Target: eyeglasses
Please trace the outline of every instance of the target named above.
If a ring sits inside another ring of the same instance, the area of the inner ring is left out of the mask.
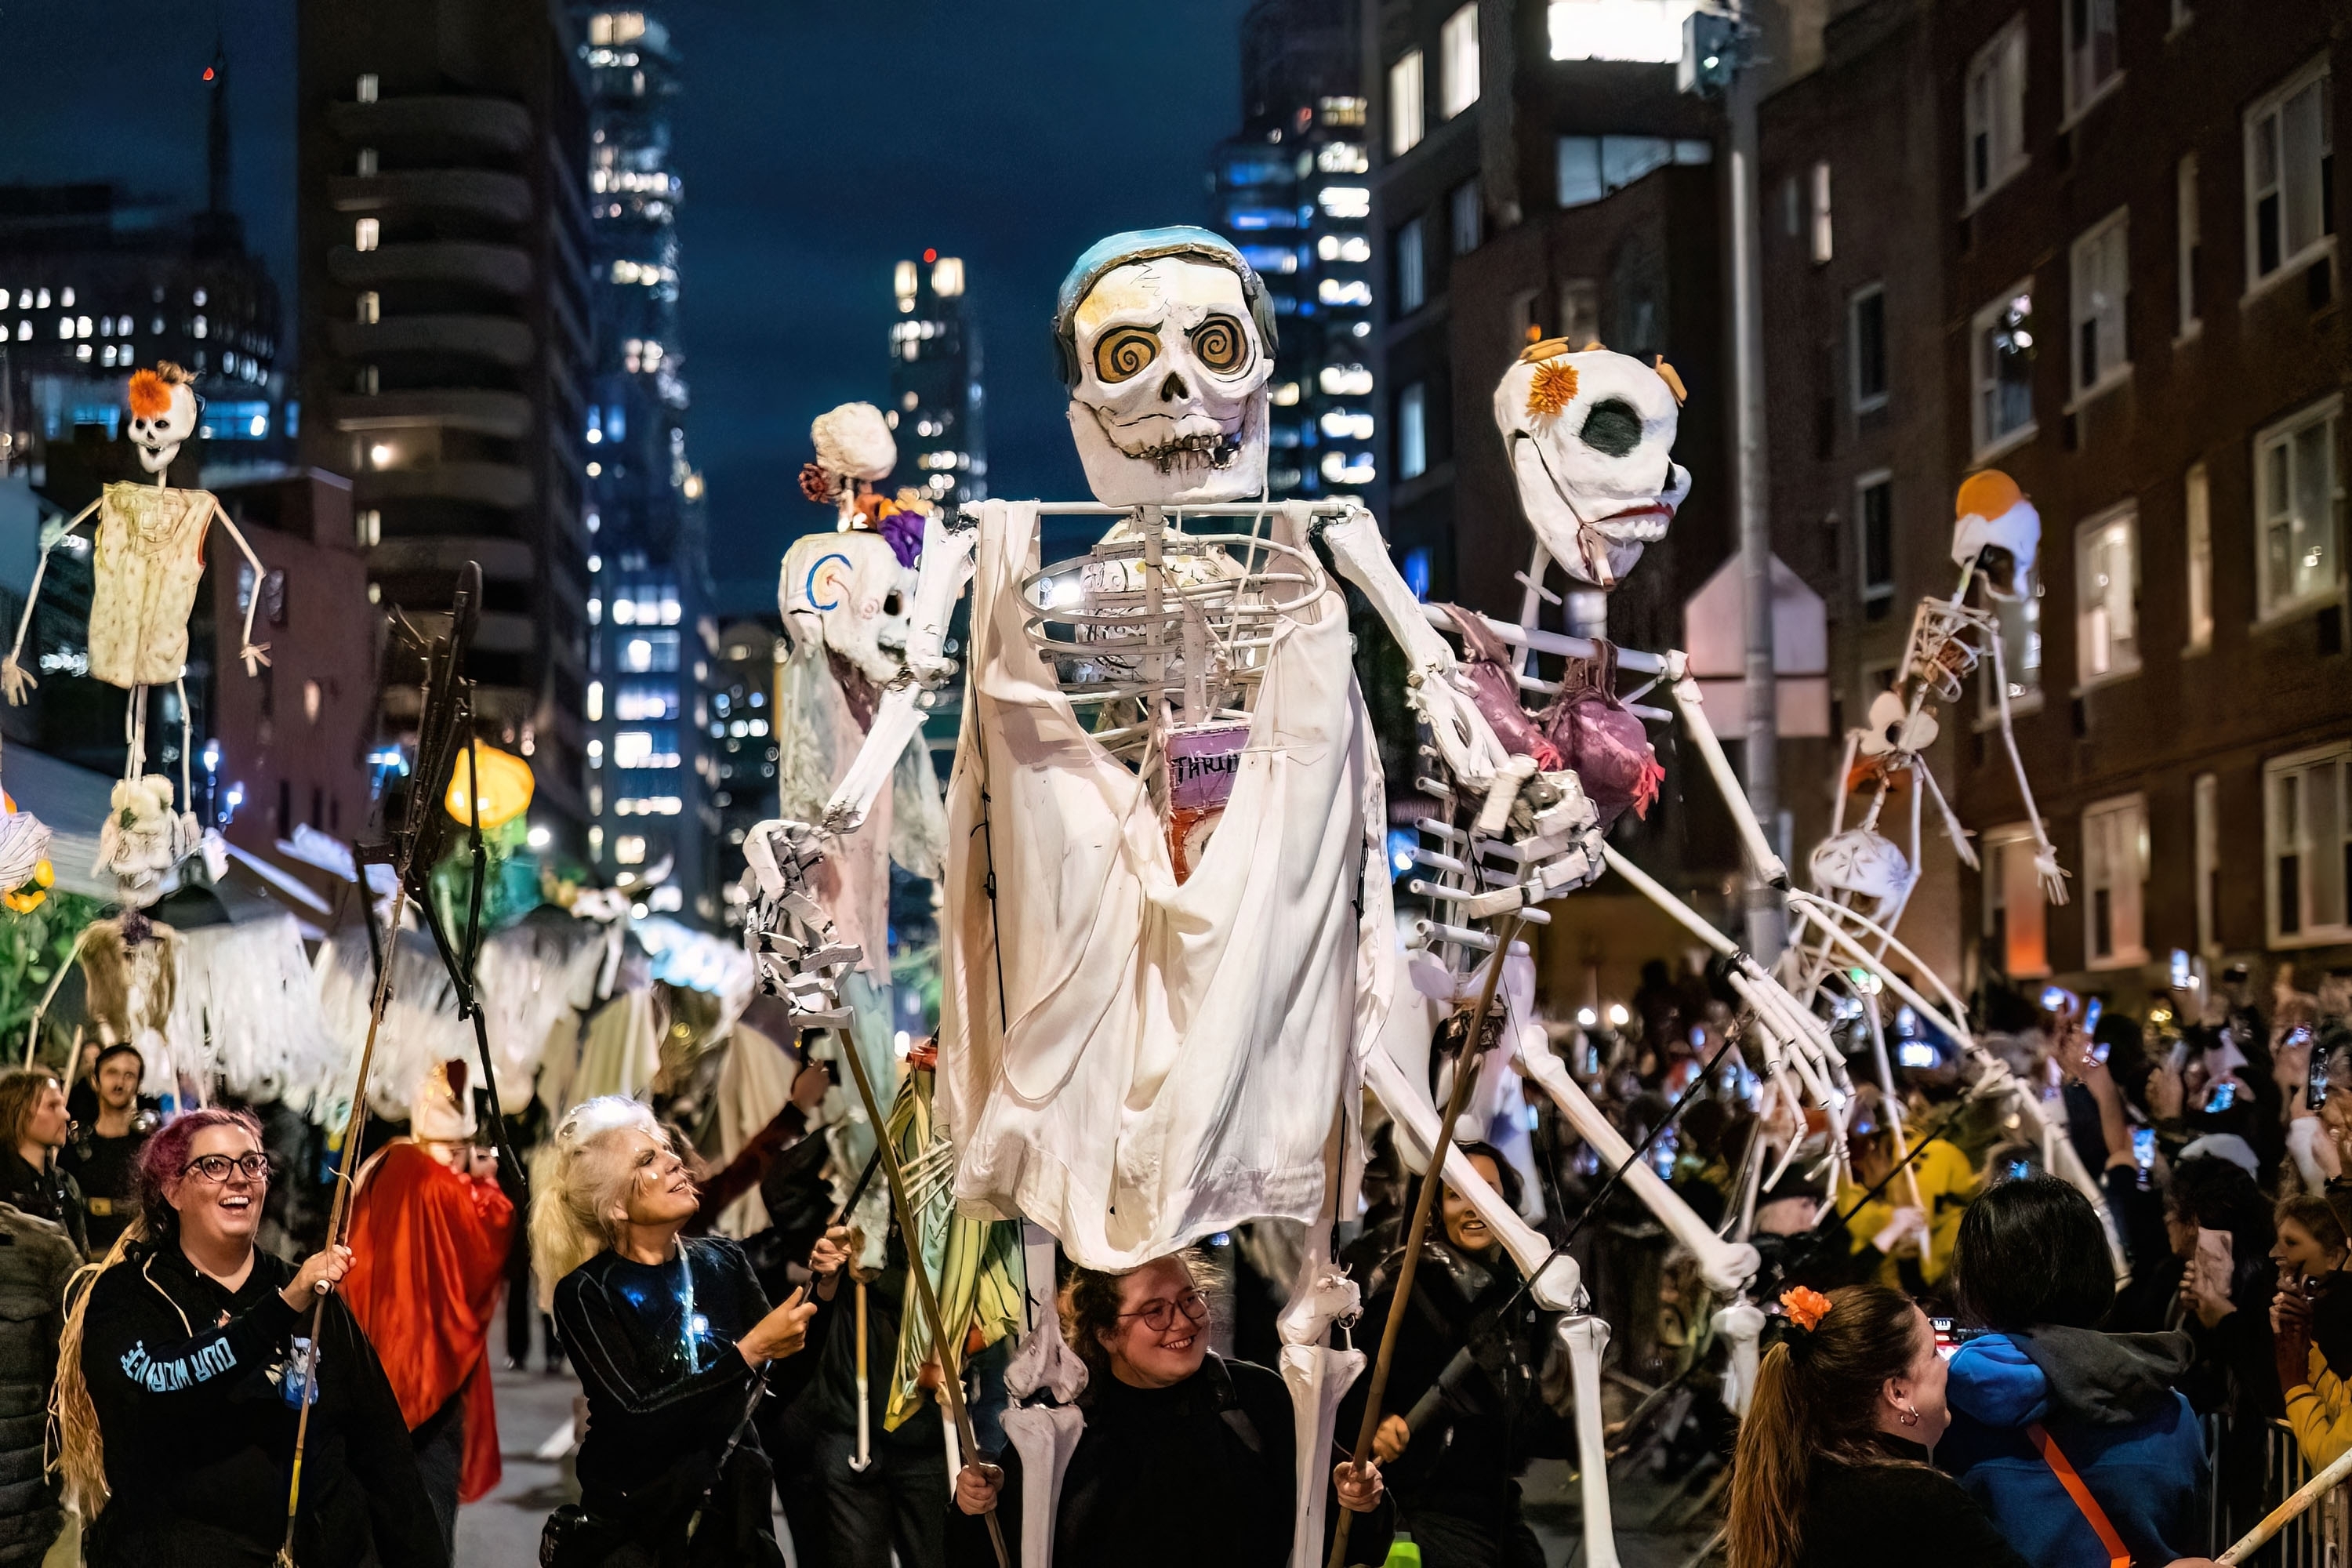
[[[226,1184],[234,1173],[254,1182],[266,1181],[270,1173],[270,1159],[265,1152],[254,1151],[234,1157],[220,1153],[206,1154],[191,1162],[182,1171],[183,1176],[194,1173],[215,1184]]]
[[[1209,1311],[1208,1299],[1198,1290],[1192,1290],[1172,1300],[1155,1301],[1137,1311],[1117,1314],[1119,1319],[1140,1317],[1148,1328],[1155,1331],[1165,1331],[1172,1326],[1179,1310],[1190,1323],[1197,1324],[1205,1321]]]

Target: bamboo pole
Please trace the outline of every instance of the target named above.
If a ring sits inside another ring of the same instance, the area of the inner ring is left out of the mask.
[[[1454,1079],[1415,1204],[1394,1293],[1368,1386],[1364,1415],[1350,1458],[1351,1468],[1365,1464],[1381,1417],[1381,1404],[1402,1325],[1407,1311],[1438,1188],[1444,1184],[1444,1164],[1483,1052],[1484,1031],[1502,971],[1524,921],[1515,915],[1497,933],[1496,943],[1455,1071]],[[1342,1509],[1336,1521],[1327,1568],[1343,1568],[1353,1513]]]
[[[2215,1560],[2223,1568],[2232,1568],[2248,1559],[2280,1531],[2352,1475],[2352,1450],[2348,1450],[2315,1475]]]
[[[919,1237],[897,1153],[890,1142],[881,1108],[857,1047],[845,1033],[843,1056],[849,1063],[877,1141],[877,1151],[908,1256],[908,1273],[930,1334],[940,1372],[940,1387],[965,1455],[976,1457],[980,1448],[964,1399],[961,1377],[953,1374],[942,1314],[920,1255]],[[999,1568],[1012,1568],[1001,1527],[992,1505],[984,1515]],[[1041,1527],[1051,1530],[1049,1519]]]

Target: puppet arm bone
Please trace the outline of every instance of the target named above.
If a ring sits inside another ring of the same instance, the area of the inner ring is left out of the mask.
[[[1686,657],[1678,650],[1667,654],[1672,697],[1722,795],[1759,880],[1778,889],[1788,890],[1790,882],[1785,863],[1772,850],[1705,713],[1699,685],[1688,673]]]
[[[2031,825],[2036,846],[2035,864],[2047,900],[2053,905],[2063,906],[2067,902],[2066,872],[2059,862],[2056,848],[2048,837],[2015,742],[2001,638],[1997,628],[1990,640],[1994,661],[1994,683],[2003,742],[2020,789],[2027,822]]]
[[[252,636],[254,618],[259,604],[262,582],[266,573],[265,565],[217,499],[213,501],[215,516],[244,554],[254,574],[253,591],[247,595],[239,656],[249,678],[257,677],[259,668],[269,664],[267,644],[255,645]]]
[[[1442,758],[1457,781],[1472,793],[1485,793],[1507,753],[1468,693],[1456,684],[1458,661],[1453,649],[1428,622],[1420,605],[1398,574],[1370,513],[1359,510],[1322,529],[1322,537],[1340,574],[1362,590],[1409,659],[1407,701],[1429,725]]]
[[[94,500],[73,518],[42,551],[27,595],[14,643],[5,660],[0,662],[0,688],[5,688],[6,700],[13,706],[22,706],[29,689],[38,682],[17,662],[36,609],[49,551],[97,512],[103,500]]]

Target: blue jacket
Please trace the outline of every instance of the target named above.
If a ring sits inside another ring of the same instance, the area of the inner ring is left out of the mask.
[[[2038,1422],[2080,1476],[2137,1564],[2162,1564],[2202,1550],[2208,1475],[2200,1426],[2186,1397],[2171,1386],[2187,1370],[2194,1352],[2183,1333],[2110,1335],[2080,1330],[2044,1327],[1970,1340],[1951,1358],[1948,1393],[1953,1424],[1935,1451],[1937,1463],[1955,1477],[2021,1555],[2038,1568],[2098,1568],[2108,1560],[2093,1528],[2032,1442],[2028,1429]]]

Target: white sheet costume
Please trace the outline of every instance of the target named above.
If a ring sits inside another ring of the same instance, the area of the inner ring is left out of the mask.
[[[1365,706],[1353,679],[1345,601],[1333,585],[1276,633],[1228,805],[1195,869],[1179,884],[1164,826],[1142,775],[1111,757],[1089,733],[1023,628],[1022,578],[1038,566],[1034,502],[982,507],[973,592],[972,678],[949,805],[950,851],[939,1095],[961,1153],[956,1192],[963,1204],[1035,1219],[1084,1267],[1129,1268],[1204,1233],[1255,1217],[1316,1218],[1324,1198],[1326,1148],[1335,1108],[1353,1105],[1358,1052],[1371,1041],[1388,1005],[1392,924],[1384,864],[1381,780]]]

